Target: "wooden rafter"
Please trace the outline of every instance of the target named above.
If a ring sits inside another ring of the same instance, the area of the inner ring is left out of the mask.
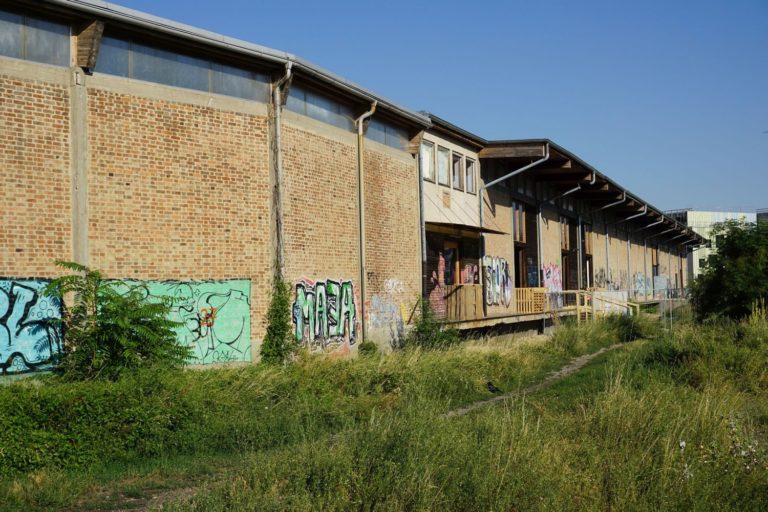
[[[94,20],[85,26],[79,33],[77,39],[77,66],[86,69],[91,69],[95,67],[104,28],[104,22],[98,20]]]

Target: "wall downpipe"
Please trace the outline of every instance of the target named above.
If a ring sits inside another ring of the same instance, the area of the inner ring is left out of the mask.
[[[421,298],[426,300],[427,286],[427,248],[426,237],[425,216],[424,207],[423,170],[421,158],[421,150],[419,149],[417,160],[419,191],[419,208],[420,230],[421,256]]]
[[[364,197],[365,192],[364,183],[364,137],[366,126],[365,121],[375,113],[378,102],[374,100],[369,110],[365,112],[354,121],[357,128],[357,137],[358,197],[358,226],[359,238],[358,242],[360,277],[360,313],[362,333],[361,334],[361,342],[365,341],[367,333],[366,316],[366,292],[367,272],[365,252],[365,220]]]
[[[291,86],[293,61],[288,61],[285,66],[285,75],[279,79],[272,89],[272,98],[274,113],[274,129],[273,146],[275,177],[273,193],[273,198],[275,213],[275,227],[276,261],[275,274],[278,278],[282,276],[285,262],[284,249],[282,195],[283,168],[281,134],[281,110],[287,98],[287,94],[283,94],[283,88]]]

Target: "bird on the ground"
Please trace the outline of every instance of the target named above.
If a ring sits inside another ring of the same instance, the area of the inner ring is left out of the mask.
[[[488,390],[492,393],[499,394],[504,392],[498,388],[490,381],[488,381],[486,385]]]

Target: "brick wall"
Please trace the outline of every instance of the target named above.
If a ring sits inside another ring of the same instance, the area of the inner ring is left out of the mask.
[[[3,205],[0,220],[0,275],[10,277],[51,277],[61,273],[54,264],[56,259],[71,260],[71,224],[69,136],[69,91],[67,87],[39,81],[25,80],[0,75],[0,182],[0,201]]]
[[[198,280],[241,278],[251,279],[251,336],[261,338],[264,332],[264,317],[270,284],[270,229],[267,121],[264,117],[93,89],[88,90],[89,211],[89,261],[112,278]]]
[[[368,338],[379,343],[395,345],[402,335],[420,294],[420,243],[418,169],[416,159],[407,153],[394,155],[395,151],[367,140],[364,155],[366,242],[366,263],[368,279],[366,285],[366,303]]]
[[[360,336],[360,305],[357,197],[357,155],[353,135],[308,119],[298,119],[296,115],[293,122],[286,116],[282,132],[283,162],[284,166],[283,211],[285,263],[284,274],[292,288],[292,295],[295,299],[297,283],[304,286],[308,292],[313,292],[315,283],[330,280],[338,282],[351,281],[355,296],[356,320],[355,335]],[[320,337],[309,341],[312,348],[345,352],[353,347],[349,339],[329,339],[332,337]],[[329,134],[323,135],[322,130],[327,130]]]

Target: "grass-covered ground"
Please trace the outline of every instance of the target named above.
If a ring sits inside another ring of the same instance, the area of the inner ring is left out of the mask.
[[[613,321],[560,329],[552,338],[476,340],[440,351],[409,350],[342,361],[306,356],[287,368],[247,367],[237,369],[139,375],[113,383],[69,384],[26,380],[0,388],[0,402],[5,412],[0,423],[0,510],[107,509],[158,504],[145,499],[160,493],[166,510],[225,510],[768,510],[768,320],[756,314],[751,321],[736,325],[696,327],[681,320],[669,334],[642,322],[642,339],[602,355],[580,371],[535,394],[516,398],[457,417],[445,417],[447,410],[488,397],[487,380],[506,391],[525,387],[577,356],[638,335],[625,322]]]

